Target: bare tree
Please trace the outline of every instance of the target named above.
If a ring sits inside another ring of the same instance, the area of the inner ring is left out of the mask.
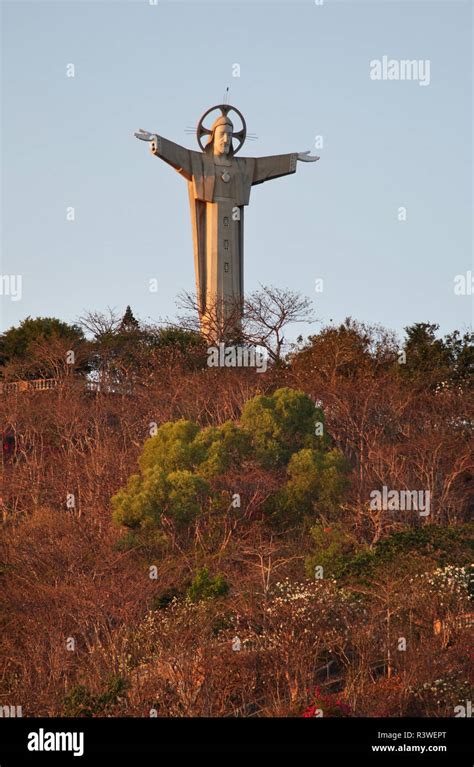
[[[218,299],[212,302],[207,301],[205,314],[202,313],[200,301],[193,293],[183,292],[178,295],[177,306],[181,312],[178,316],[178,327],[191,331],[200,333],[208,342],[213,343],[221,341],[231,344],[244,342],[241,324],[241,320],[243,308],[240,301],[229,299]]]
[[[287,346],[284,334],[292,323],[315,322],[310,299],[293,290],[264,286],[260,286],[260,289],[249,295],[241,305],[238,301],[233,302],[227,299],[206,307],[206,314],[200,319],[200,304],[195,295],[188,293],[181,293],[177,302],[179,309],[185,311],[178,316],[179,326],[201,333],[207,340],[256,345],[265,349],[270,359],[275,362],[281,361]]]
[[[85,332],[91,334],[94,340],[99,340],[104,336],[116,333],[119,329],[121,324],[121,316],[117,313],[116,309],[108,307],[107,312],[89,311],[79,318],[78,322]]]
[[[284,332],[292,323],[314,322],[311,300],[296,291],[269,286],[261,285],[260,289],[249,295],[244,302],[244,336],[247,341],[262,347],[266,350],[271,360],[275,362],[281,361],[285,348],[285,339]]]

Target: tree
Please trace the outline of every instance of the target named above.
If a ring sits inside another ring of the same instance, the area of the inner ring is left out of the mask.
[[[119,330],[121,324],[121,320],[115,309],[108,307],[107,312],[91,311],[87,311],[84,315],[79,318],[80,327],[91,336],[93,341],[97,342],[114,334]]]
[[[334,519],[340,518],[341,505],[348,486],[348,474],[349,466],[340,450],[335,448],[328,451],[315,450],[306,448],[293,454],[288,465],[288,481],[277,500],[278,515],[288,523],[289,519],[297,521],[301,520],[306,516],[312,518],[315,514],[324,519]]]
[[[129,305],[127,305],[126,310],[122,318],[120,325],[120,330],[125,331],[139,328],[140,324],[133,314],[133,313]]]
[[[319,334],[310,336],[303,348],[291,354],[289,360],[296,374],[305,373],[326,383],[334,384],[341,379],[347,381],[373,375],[392,368],[397,360],[397,344],[394,334],[377,325],[368,325],[357,322],[349,317],[338,328],[330,325],[323,328]]]
[[[444,339],[445,348],[448,356],[451,373],[451,379],[456,385],[472,387],[474,368],[474,333],[469,331],[462,335],[459,331],[455,330],[450,334],[446,335]]]
[[[229,590],[229,587],[223,576],[219,574],[213,577],[211,576],[207,567],[203,567],[198,571],[189,588],[187,591],[187,595],[191,602],[198,602],[202,600],[213,599],[226,596]]]
[[[303,392],[282,388],[269,397],[257,396],[245,405],[239,425],[231,421],[202,429],[195,423],[183,419],[163,424],[145,444],[139,460],[140,474],[132,474],[126,486],[112,498],[115,523],[134,529],[148,530],[158,528],[170,534],[173,539],[211,511],[224,516],[232,500],[232,492],[226,482],[227,472],[245,489],[242,471],[250,462],[270,472],[286,466],[286,471],[280,471],[281,481],[290,478],[281,491],[277,490],[265,505],[267,511],[279,506],[282,523],[299,522],[305,512],[311,513],[313,506],[329,513],[338,506],[346,486],[344,459],[337,449],[327,450],[328,437],[315,434],[315,422],[321,423],[323,415]]]
[[[262,347],[274,363],[281,363],[289,345],[285,337],[288,327],[297,323],[314,321],[310,300],[295,291],[266,286],[261,286],[260,290],[253,292],[244,300],[243,305],[237,302],[233,303],[228,299],[219,306],[215,305],[207,307],[205,323],[201,326],[199,319],[199,301],[191,293],[182,293],[178,298],[178,306],[183,313],[178,318],[182,326],[195,332],[201,332],[208,342],[214,343],[219,340],[228,344],[247,344]]]
[[[181,420],[176,422],[163,424],[152,438],[147,441],[139,461],[141,473],[132,475],[126,486],[112,498],[115,522],[130,528],[150,529],[159,527],[170,533],[173,540],[176,533],[184,532],[209,504],[218,500],[218,496],[213,493],[210,480],[224,472],[232,460],[238,463],[247,450],[246,437],[231,423],[226,423],[219,427],[211,427],[201,430],[199,426],[189,421]]]
[[[305,567],[308,577],[314,577],[316,567],[323,567],[324,577],[338,577],[349,559],[353,556],[357,546],[357,540],[346,521],[341,521],[329,523],[317,522],[310,531],[314,546],[312,554],[306,558]]]
[[[158,327],[148,326],[146,330],[147,345],[150,353],[149,357],[151,362],[160,368],[194,370],[200,370],[207,367],[207,351],[205,339],[199,332],[179,327],[170,326],[166,327]]]
[[[256,458],[264,467],[285,464],[296,451],[304,447],[314,447],[326,443],[327,437],[324,432],[324,414],[305,393],[288,388],[280,388],[270,396],[260,395],[248,401],[243,408],[241,424],[250,437]],[[319,423],[321,430],[316,428]]]
[[[176,302],[178,309],[178,318],[179,327],[196,334],[200,334],[206,344],[212,344],[223,342],[229,345],[243,343],[244,339],[241,326],[242,305],[240,301],[236,301],[229,298],[224,300],[207,298],[205,315],[203,316],[201,300],[194,294],[184,291],[179,294]]]
[[[244,328],[243,335],[246,341],[264,348],[273,362],[280,363],[287,348],[287,342],[285,337],[288,327],[294,324],[304,322],[309,323],[314,321],[311,300],[295,291],[262,285],[260,290],[252,292],[244,301]]]
[[[439,325],[431,323],[417,323],[405,328],[406,338],[404,345],[404,349],[406,356],[406,363],[401,368],[403,374],[413,379],[432,379],[433,373],[436,378],[448,376],[448,360],[443,340],[435,338]]]
[[[88,312],[80,318],[81,327],[92,336],[91,343],[91,367],[100,388],[112,391],[126,385],[130,388],[132,383],[139,378],[141,364],[146,353],[146,349],[149,340],[146,331],[141,327],[128,306],[124,315],[121,319],[115,310],[109,308],[106,313],[98,312]]]
[[[459,385],[469,385],[474,367],[474,333],[468,331],[462,335],[456,330],[442,338],[436,338],[436,332],[439,328],[439,324],[429,323],[416,323],[405,328],[406,338],[404,345],[404,350],[406,357],[406,363],[400,366],[400,372],[405,378],[423,386],[432,387]]]
[[[86,370],[87,366],[85,358],[86,345],[83,331],[77,324],[69,324],[56,318],[47,317],[27,318],[17,327],[12,327],[0,336],[0,365],[4,376],[28,379],[60,377],[72,369]],[[74,355],[67,354],[72,351]]]

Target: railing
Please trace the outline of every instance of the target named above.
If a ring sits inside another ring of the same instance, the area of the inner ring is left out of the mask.
[[[64,379],[48,378],[43,379],[23,380],[4,382],[0,382],[0,394],[37,391],[48,391],[58,388],[64,381]],[[132,388],[129,382],[124,383],[96,381],[78,378],[73,380],[75,385],[89,392],[98,392],[110,394],[132,394]],[[69,377],[68,381],[72,381]]]
[[[0,393],[6,393],[30,391],[41,391],[50,390],[56,388],[59,382],[58,379],[52,378],[46,379],[22,380],[10,382],[0,382]]]

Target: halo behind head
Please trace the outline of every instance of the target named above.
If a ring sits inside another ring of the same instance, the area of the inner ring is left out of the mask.
[[[236,154],[241,148],[245,140],[246,134],[246,124],[242,114],[238,109],[227,104],[220,104],[212,107],[205,112],[200,119],[197,128],[197,139],[200,147],[206,154],[212,154],[215,129],[220,125],[227,125],[232,128],[233,134],[232,138],[237,140],[239,143],[235,150],[232,143],[229,152],[230,156]],[[209,114],[219,108],[222,114],[218,116],[210,128],[206,128],[203,123],[205,119]],[[228,116],[229,111],[234,111],[240,119],[243,127],[239,131],[235,132],[233,123]],[[205,135],[209,136],[206,146],[203,146],[202,139]]]

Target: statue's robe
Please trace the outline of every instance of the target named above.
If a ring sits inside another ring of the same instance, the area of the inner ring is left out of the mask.
[[[237,157],[222,155],[218,157],[202,152],[189,150],[163,137],[159,137],[154,154],[169,164],[187,180],[192,224],[197,296],[201,322],[205,324],[206,313],[217,310],[220,315],[220,326],[225,327],[227,313],[236,316],[236,308],[241,306],[244,294],[243,275],[243,238],[244,206],[249,204],[251,186],[296,172],[297,153],[256,158]]]

